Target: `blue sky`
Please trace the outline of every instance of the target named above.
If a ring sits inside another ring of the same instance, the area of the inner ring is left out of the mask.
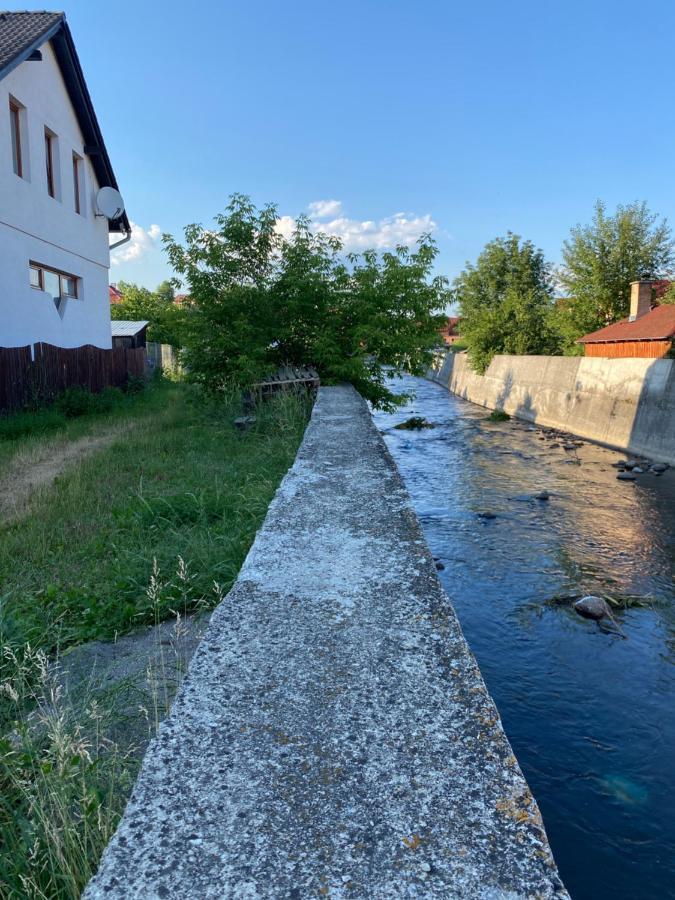
[[[152,287],[169,273],[156,233],[178,233],[190,221],[209,223],[234,191],[250,194],[256,202],[275,201],[282,216],[297,216],[313,203],[336,201],[342,204],[317,207],[331,230],[345,235],[353,247],[413,237],[422,228],[433,227],[440,250],[437,269],[452,277],[494,237],[510,229],[536,242],[555,263],[570,226],[590,218],[596,197],[610,206],[644,198],[653,210],[675,221],[675,115],[672,38],[675,28],[675,2],[584,0],[497,0],[466,2],[344,0],[338,3],[253,0],[234,2],[136,2],[133,6],[73,0],[65,8],[130,217],[138,227],[130,258],[111,268],[111,280],[134,280]]]

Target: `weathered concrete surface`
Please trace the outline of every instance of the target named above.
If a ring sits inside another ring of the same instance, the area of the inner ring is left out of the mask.
[[[675,359],[620,359],[499,355],[494,358],[485,374],[481,375],[472,370],[466,354],[440,353],[429,377],[465,399],[482,406],[503,409],[511,415],[547,426],[562,429],[609,446],[675,465]]]
[[[149,749],[125,816],[84,896],[92,898],[366,897],[541,898],[566,897],[552,859],[537,807],[518,767],[475,662],[437,577],[408,495],[361,398],[350,387],[322,388],[296,462],[281,486],[233,590],[215,612],[167,720]]]

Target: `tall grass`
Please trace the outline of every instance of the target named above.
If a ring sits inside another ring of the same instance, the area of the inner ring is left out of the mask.
[[[155,417],[144,415],[120,443],[80,464],[40,497],[32,515],[0,532],[0,806],[0,898],[77,898],[95,870],[101,854],[117,824],[139,767],[140,748],[119,738],[121,716],[135,716],[146,735],[153,732],[168,710],[176,685],[176,659],[184,614],[216,605],[232,583],[283,473],[293,459],[307,420],[309,404],[291,396],[281,397],[256,409],[256,424],[241,434],[232,423],[238,409],[236,398],[207,403],[183,385],[162,385]],[[136,709],[130,710],[129,692],[102,691],[96,686],[67,691],[58,662],[61,649],[94,638],[110,638],[143,623],[153,625],[168,617],[174,620],[175,647],[159,643],[158,664],[148,671],[142,692],[133,694]]]

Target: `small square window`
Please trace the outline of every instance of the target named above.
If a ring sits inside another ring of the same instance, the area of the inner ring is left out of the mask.
[[[61,275],[61,296],[65,296],[75,298],[77,297],[77,280],[75,277],[68,275]]]

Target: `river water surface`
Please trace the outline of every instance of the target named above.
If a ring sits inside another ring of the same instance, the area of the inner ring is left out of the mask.
[[[637,483],[619,482],[611,463],[626,456],[585,442],[576,452],[566,451],[523,422],[492,423],[485,411],[422,379],[408,377],[393,383],[394,390],[415,391],[415,399],[393,414],[375,412],[374,418],[404,478],[433,553],[445,568],[439,574],[499,710],[513,748],[541,809],[561,875],[574,900],[675,898],[675,472],[639,476]],[[634,607],[615,614],[620,635],[579,617],[560,597],[599,592],[652,598],[649,608]],[[393,426],[413,415],[423,415],[437,427],[420,431],[393,430]],[[532,494],[545,488],[552,494],[549,502],[532,500]]]

